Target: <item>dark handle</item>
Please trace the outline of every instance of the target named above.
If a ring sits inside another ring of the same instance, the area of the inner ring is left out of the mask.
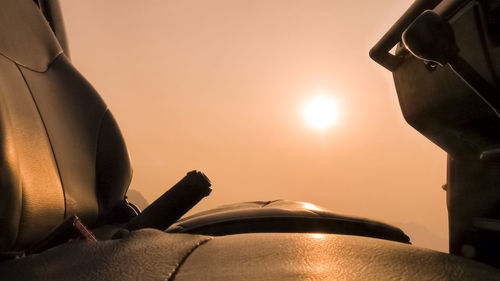
[[[379,41],[375,45],[370,51],[369,54],[372,59],[384,67],[392,72],[397,69],[397,68],[402,61],[402,59],[389,53],[392,48],[399,42],[401,41],[401,36],[405,29],[424,11],[435,8],[442,0],[416,0],[408,9]]]
[[[170,226],[187,212],[202,199],[210,194],[211,190],[210,188],[211,184],[209,180],[203,173],[196,171],[191,171],[180,181],[149,206],[141,213],[126,224],[125,228],[129,230],[133,230],[145,228],[154,228],[160,230],[164,230]]]

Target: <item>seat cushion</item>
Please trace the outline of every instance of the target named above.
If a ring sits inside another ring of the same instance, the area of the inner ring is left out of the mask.
[[[64,53],[40,9],[32,0],[0,0],[0,193],[0,251],[24,250],[43,238],[67,218],[76,215],[92,227],[112,222],[113,210],[122,204],[132,176],[132,171],[126,146],[117,124],[104,102],[95,90],[73,66]]]

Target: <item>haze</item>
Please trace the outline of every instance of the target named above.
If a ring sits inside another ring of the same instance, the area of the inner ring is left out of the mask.
[[[369,59],[368,50],[412,2],[393,0],[367,1],[297,0],[198,0],[86,1],[66,0],[63,4],[73,63],[102,95],[121,126],[133,161],[134,177],[131,188],[140,192],[150,203],[191,170],[197,169],[206,173],[212,181],[214,192],[193,210],[198,211],[229,203],[256,200],[288,199],[313,203],[339,213],[376,219],[402,227],[417,245],[447,251],[447,217],[444,193],[446,154],[406,124],[400,111],[390,73]],[[304,106],[319,91],[326,93],[336,100],[340,112],[333,126],[319,131],[307,125],[302,114]]]

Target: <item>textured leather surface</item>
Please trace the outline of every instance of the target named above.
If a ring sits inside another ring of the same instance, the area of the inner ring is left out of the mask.
[[[41,281],[72,280],[84,281],[103,280],[125,281],[130,280],[168,280],[176,271],[183,259],[192,251],[211,238],[202,236],[176,234],[166,235],[162,232],[154,230],[141,230],[132,233],[129,237],[118,240],[90,243],[78,242],[66,244],[47,251],[39,255],[30,256],[22,259],[8,261],[0,264],[0,280],[7,281],[37,280]]]
[[[24,68],[20,68],[23,75],[37,105],[48,134],[57,163],[65,195],[66,207],[66,216],[75,213],[85,220],[91,222],[97,220],[98,206],[95,188],[95,162],[97,141],[100,124],[106,110],[106,106],[98,95],[92,88],[66,60],[62,54],[50,67],[45,73],[40,73]]]
[[[0,0],[0,54],[14,61],[18,64],[36,71],[42,72],[46,70],[48,66],[62,51],[61,47],[52,32],[49,25],[34,2],[29,0]]]
[[[66,215],[76,214],[88,222],[95,222],[99,212],[99,202],[102,210],[109,210],[113,207],[107,204],[115,204],[123,199],[131,178],[132,173],[127,151],[120,132],[114,121],[113,117],[107,112],[106,106],[92,86],[75,70],[62,54],[51,65],[44,74],[21,68],[22,72],[38,106],[41,117],[44,121],[58,165],[65,194],[66,206]],[[107,161],[115,161],[114,169],[108,170],[110,164],[102,164]],[[97,158],[101,160],[97,168]],[[98,193],[103,196],[98,198]]]
[[[116,122],[109,109],[103,117],[101,123],[97,141],[95,165],[95,185],[98,202],[100,221],[106,221],[110,216],[115,207],[122,202],[132,178],[132,169],[129,156],[124,139]]]
[[[273,201],[257,201],[232,204],[199,213],[181,220],[169,228],[166,232],[177,233],[191,233],[209,235],[223,235],[243,233],[270,232],[279,232],[302,233],[313,232],[358,235],[409,243],[409,238],[401,229],[379,222],[366,219],[340,215],[313,204],[286,200],[275,200]]]
[[[326,234],[242,234],[216,238],[195,250],[180,268],[175,280],[180,281],[229,280],[500,280],[500,271],[491,267],[454,256],[399,243],[371,238]]]
[[[205,236],[185,234],[169,234],[154,230],[138,230],[123,239],[97,242],[88,244],[77,242],[66,244],[36,255],[0,263],[0,278],[5,281],[44,280],[84,280],[129,281],[134,280],[191,281],[214,280],[218,281],[249,280],[482,280],[499,280],[500,271],[491,267],[457,257],[400,243],[370,238],[328,234],[244,234],[213,238]]]
[[[94,89],[71,64],[62,51],[50,28],[32,0],[0,0],[0,185],[0,251],[25,248],[41,239],[66,218],[75,214],[91,226],[105,222],[114,208],[123,202],[132,174],[129,157],[120,131],[107,107]]]
[[[64,196],[51,146],[35,103],[17,66],[5,58],[0,56],[0,150],[0,250],[13,248],[13,246],[22,247],[32,241],[40,238],[61,222],[64,217]]]

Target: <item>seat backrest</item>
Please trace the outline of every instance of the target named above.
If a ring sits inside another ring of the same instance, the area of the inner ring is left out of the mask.
[[[72,65],[65,55],[58,41],[37,5],[31,0],[0,0],[0,251],[22,249],[42,238],[66,218],[75,214],[92,226],[106,221],[112,209],[123,202],[132,174],[129,158],[123,138],[113,117],[102,100],[93,88]]]

